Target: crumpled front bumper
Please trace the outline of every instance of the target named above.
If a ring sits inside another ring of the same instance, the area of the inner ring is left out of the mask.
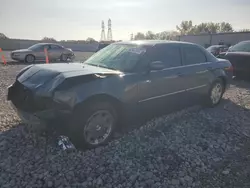
[[[7,100],[11,102],[11,105],[17,113],[21,120],[26,124],[27,124],[38,127],[43,128],[49,127],[57,129],[63,129],[67,128],[68,120],[70,119],[71,113],[71,112],[64,109],[60,109],[59,106],[58,106],[51,104],[51,100],[43,100],[31,93],[24,89],[25,93],[22,93],[20,87],[16,88],[14,88],[12,84],[12,86],[8,87],[8,93]],[[38,106],[37,101],[39,101],[42,106]],[[51,108],[46,108],[48,106]],[[33,99],[36,98],[36,100]]]
[[[47,127],[47,123],[35,115],[30,113],[25,112],[16,108],[16,107],[12,102],[10,103],[13,109],[15,110],[19,117],[22,121],[24,123],[28,125],[32,125],[31,126],[41,130],[42,129],[46,129]]]

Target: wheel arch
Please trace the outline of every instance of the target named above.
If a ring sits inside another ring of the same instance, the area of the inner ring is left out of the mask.
[[[218,80],[219,78],[222,82],[224,87],[223,89],[223,93],[225,91],[227,83],[227,80],[225,76],[218,76]]]
[[[215,78],[215,80],[214,78],[211,84],[213,84],[216,80],[220,79],[222,81],[224,88],[224,92],[226,88],[229,80],[228,81],[227,76],[224,70],[220,69],[219,69],[214,72]]]
[[[115,97],[108,94],[104,94],[104,93],[102,94],[96,94],[87,98],[83,101],[77,104],[74,108],[74,110],[76,110],[84,106],[87,106],[94,102],[99,102],[97,101],[103,102],[103,101],[111,103],[114,107],[117,112],[119,112],[116,114],[120,115],[122,113],[120,113],[123,108],[123,104],[120,100]]]
[[[29,56],[33,56],[34,58],[34,62],[36,60],[36,56],[33,54],[29,54],[31,53],[27,54],[26,54],[24,59],[26,62],[26,58]]]

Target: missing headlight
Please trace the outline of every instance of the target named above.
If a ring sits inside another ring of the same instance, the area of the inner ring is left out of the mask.
[[[56,89],[57,90],[66,90],[78,85],[92,81],[98,78],[98,77],[95,76],[91,74],[92,75],[87,75],[74,77],[68,78],[61,83]]]

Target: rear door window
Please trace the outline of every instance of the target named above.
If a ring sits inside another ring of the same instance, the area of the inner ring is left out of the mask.
[[[166,45],[158,45],[160,46],[155,46],[151,54],[150,55],[151,59],[150,57],[151,62],[156,61],[160,61],[164,63],[165,63],[167,69],[168,68],[173,67],[177,67],[182,65],[181,60],[181,56],[180,49],[178,46]]]
[[[186,46],[184,47],[183,48],[184,64],[186,65],[190,65],[203,63],[207,62],[207,60],[206,56],[202,51],[202,50],[197,47],[193,46]]]
[[[50,48],[54,50],[58,50],[62,48],[61,47],[57,45],[50,45]]]

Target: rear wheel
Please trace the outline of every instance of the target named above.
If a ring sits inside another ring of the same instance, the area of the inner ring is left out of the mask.
[[[74,54],[70,56],[69,59],[71,61],[73,61],[75,59],[75,55]]]
[[[65,54],[62,54],[60,58],[61,61],[66,62],[68,58],[69,57]]]
[[[206,102],[207,106],[212,107],[213,107],[219,104],[223,95],[225,87],[224,83],[223,82],[219,77],[211,86],[207,96],[206,98]]]
[[[72,140],[77,147],[81,147],[94,148],[107,143],[111,138],[115,128],[117,120],[117,114],[114,108],[111,103],[105,102],[96,102],[96,103],[78,108],[75,112],[72,119],[70,126],[70,133]]]
[[[35,57],[34,56],[30,54],[31,55],[27,55],[25,58],[25,62],[28,63],[33,63],[35,61]]]

